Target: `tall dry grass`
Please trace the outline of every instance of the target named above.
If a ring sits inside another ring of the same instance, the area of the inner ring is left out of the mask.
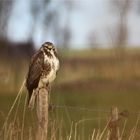
[[[46,139],[46,140],[85,140],[83,139],[94,140],[137,140],[138,126],[140,118],[140,115],[138,115],[137,118],[135,125],[131,128],[130,132],[127,132],[127,137],[125,131],[126,131],[127,123],[129,123],[126,118],[123,122],[121,122],[123,126],[122,128],[119,127],[119,123],[118,122],[119,134],[118,139],[110,139],[111,131],[110,126],[109,128],[110,118],[109,120],[110,116],[108,119],[106,117],[106,125],[100,129],[96,128],[93,127],[92,133],[89,133],[87,136],[84,131],[79,131],[81,124],[85,124],[88,122],[93,120],[94,118],[93,116],[93,119],[85,119],[79,120],[75,122],[71,122],[69,128],[69,129],[65,130],[63,127],[64,120],[51,120],[49,121],[48,132],[49,133]],[[0,134],[0,138],[3,140],[32,140],[36,139],[36,137],[37,129],[32,126],[25,127],[25,117],[29,114],[25,111],[27,110],[27,105],[26,107],[27,101],[27,95],[24,99],[24,101],[22,113],[22,117],[23,118],[19,119],[18,113],[21,100],[22,96],[22,92],[24,87],[25,81],[24,81],[8,113],[7,117],[6,117],[2,128],[1,129]],[[86,129],[85,125],[82,125],[84,130],[85,129]],[[14,116],[11,115],[14,110],[14,115]],[[37,119],[36,122],[33,122],[37,124],[38,125]],[[40,139],[40,137],[37,137],[37,139]],[[67,108],[66,109],[68,112]],[[44,140],[45,140],[45,139],[41,139]]]
[[[49,127],[49,134],[48,138],[45,139],[48,140],[84,140],[84,138],[90,140],[110,140],[110,135],[111,133],[109,129],[108,128],[108,122],[107,124],[104,128],[100,129],[96,129],[93,125],[93,129],[92,133],[88,134],[89,135],[85,137],[83,133],[78,131],[78,125],[84,121],[86,120],[79,120],[79,121],[75,123],[71,123],[71,124],[69,132],[64,132],[64,130],[62,130],[61,123],[59,123],[59,126],[55,121],[51,122],[51,123]],[[16,123],[9,122],[8,125],[7,123],[4,130],[2,130],[1,136],[0,138],[3,140],[34,140],[35,138],[36,130],[31,127],[27,128],[29,129],[26,128],[26,133],[24,134],[25,131],[20,124],[20,121],[19,123],[18,119]],[[120,135],[118,139],[116,140],[138,140],[136,132],[137,131],[137,127],[139,120],[137,120],[135,125],[127,135],[127,137],[125,131],[126,127],[126,123],[125,121],[124,126],[122,130],[118,130],[120,131]],[[64,135],[65,133],[67,134],[65,135]],[[86,129],[85,127],[84,129]]]

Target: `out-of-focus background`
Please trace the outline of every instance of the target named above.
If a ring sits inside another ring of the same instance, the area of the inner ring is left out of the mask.
[[[125,109],[129,111],[139,111],[140,107],[139,99],[140,99],[140,0],[57,0],[0,0],[0,123],[1,125],[6,115],[26,76],[31,55],[46,41],[52,41],[58,49],[61,66],[56,79],[52,87],[51,99],[51,103],[55,105],[72,106],[82,107],[103,110],[103,112],[95,113],[95,112],[68,110],[63,114],[63,109],[56,112],[63,118],[67,119],[67,123],[85,118],[91,118],[96,116],[98,119],[92,123],[86,124],[86,130],[92,131],[90,128],[100,128],[101,116],[104,116],[104,110],[108,110],[114,105],[118,106],[121,110]],[[130,120],[130,126],[135,122],[131,121],[138,116],[134,116]],[[26,90],[23,92],[27,94]]]

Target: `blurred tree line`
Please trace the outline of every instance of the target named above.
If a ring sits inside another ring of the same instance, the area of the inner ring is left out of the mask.
[[[34,47],[34,35],[36,31],[36,29],[38,25],[39,20],[41,20],[42,24],[41,23],[41,28],[43,28],[43,34],[45,38],[47,32],[51,31],[55,40],[56,40],[56,44],[59,46],[64,46],[68,49],[71,37],[71,29],[70,25],[71,17],[71,12],[74,5],[74,1],[73,0],[67,1],[62,1],[61,3],[57,2],[55,7],[52,7],[51,5],[52,1],[50,0],[35,0],[37,1],[31,0],[27,1],[28,5],[29,4],[32,21],[30,24],[29,38],[25,41],[27,42],[18,43],[14,43],[9,40],[8,35],[8,24],[10,20],[10,17],[14,15],[11,14],[17,0],[0,0],[0,53],[3,54],[7,52],[7,51],[14,52],[15,52],[14,55],[20,53],[23,55],[28,56],[32,55],[33,52],[35,48]],[[61,16],[59,10],[61,8],[62,8],[65,7],[66,13],[65,25],[60,25],[61,20]],[[11,34],[16,34],[16,31],[13,33]],[[24,8],[23,11],[24,13]]]
[[[34,49],[34,34],[35,34],[38,23],[41,19],[41,27],[43,30],[42,36],[45,38],[46,34],[50,31],[53,36],[55,41],[56,41],[57,46],[68,48],[69,48],[72,36],[72,30],[71,26],[72,18],[72,13],[75,8],[78,9],[77,5],[76,4],[76,0],[63,0],[60,2],[56,2],[55,6],[52,6],[52,0],[39,0],[33,1],[35,0],[29,0],[25,2],[28,3],[30,9],[30,13],[32,20],[30,24],[30,28],[28,40],[25,41],[27,42],[17,43],[13,43],[9,41],[8,34],[8,26],[10,19],[11,16],[13,16],[11,13],[17,0],[0,0],[0,48],[0,52],[4,51],[4,49],[7,50],[5,49],[15,52],[20,52],[21,50],[21,54],[27,55],[29,56],[33,53]],[[128,18],[130,13],[132,9],[136,11],[136,13],[139,13],[140,9],[140,4],[139,0],[108,0],[109,4],[109,9],[111,9],[111,12],[113,16],[117,16],[117,21],[113,27],[109,27],[107,31],[107,33],[116,51],[119,55],[124,55],[125,49],[129,36]],[[100,38],[96,32],[96,31],[92,30],[92,26],[90,31],[89,33],[87,39],[88,37],[89,46],[94,47],[98,46],[99,38]],[[63,25],[62,24],[62,15],[59,10],[64,8],[65,10],[65,21]],[[16,30],[15,33],[11,33],[16,35]],[[23,49],[23,46],[27,46],[25,47]],[[12,46],[16,46],[17,47],[12,47]],[[20,9],[23,10],[24,13],[24,9]]]

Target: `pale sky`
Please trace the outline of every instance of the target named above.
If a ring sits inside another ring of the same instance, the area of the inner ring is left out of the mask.
[[[88,42],[88,41],[87,37],[89,32],[94,31],[97,36],[98,43],[104,45],[102,46],[106,46],[111,43],[107,36],[107,29],[114,26],[114,22],[115,23],[117,18],[115,14],[113,14],[109,7],[109,0],[75,0],[76,4],[74,9],[72,13],[71,28],[73,29],[72,44],[79,46],[85,47]],[[27,1],[29,0],[16,0],[13,10],[11,13],[13,16],[11,17],[8,30],[9,38],[14,41],[23,41],[28,39],[33,20],[31,18],[29,5]],[[136,14],[133,13],[135,12],[131,12],[129,17],[128,24],[130,36],[128,41],[130,45],[140,45],[140,15]],[[47,41],[51,41],[55,42],[51,34],[51,32],[48,36],[47,34],[46,37],[42,38],[41,24],[38,24],[37,28],[34,35],[34,39],[36,46],[37,46],[43,43],[41,42]],[[60,11],[61,15],[62,13],[62,18],[61,16],[62,21],[65,21],[65,13],[63,8],[61,6]],[[58,2],[62,2],[62,0],[56,1],[58,0],[53,0],[52,5],[52,9],[53,7]],[[41,18],[41,16],[39,20],[40,22]],[[13,34],[10,33],[15,33]]]

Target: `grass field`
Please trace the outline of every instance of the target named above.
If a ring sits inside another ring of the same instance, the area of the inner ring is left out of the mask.
[[[59,91],[61,92],[52,92],[51,99],[51,104],[55,105],[56,107],[48,112],[50,113],[49,119],[51,123],[55,123],[57,130],[56,135],[60,135],[61,134],[64,140],[68,135],[72,124],[74,125],[73,127],[79,122],[77,130],[83,140],[88,138],[92,133],[94,129],[102,131],[108,121],[111,107],[115,105],[119,107],[120,111],[126,110],[128,111],[130,115],[126,118],[122,118],[120,122],[120,131],[122,131],[123,124],[126,119],[127,123],[125,131],[124,139],[127,139],[129,134],[134,126],[135,126],[138,115],[136,112],[139,112],[140,105],[139,102],[139,92],[115,92],[117,93],[109,92],[104,93],[100,92],[79,92],[75,91],[67,92]],[[7,95],[1,95],[0,109],[2,110],[0,117],[1,123],[1,127],[5,119],[7,113],[14,100],[15,96],[11,95],[10,94],[7,98]],[[35,110],[31,112],[29,109],[27,109],[25,123],[25,135],[29,134],[28,133],[29,128],[35,128],[36,126],[35,121],[36,123]],[[22,119],[23,111],[23,106],[25,98],[25,94],[22,98],[18,112],[19,126],[20,128]],[[139,139],[140,138],[139,131],[140,127],[138,125],[137,132],[135,138]],[[15,108],[10,119],[11,120],[15,117]],[[32,129],[33,132],[35,133]]]
[[[96,135],[104,129],[108,121],[110,110],[112,106],[117,106],[120,111],[126,110],[130,113],[127,118],[122,118],[120,121],[120,131],[122,132],[124,122],[127,120],[125,131],[123,135],[123,139],[127,140],[132,132],[132,130],[136,124],[140,107],[139,98],[140,100],[140,54],[137,50],[127,51],[125,58],[121,61],[116,58],[112,50],[100,50],[92,51],[87,50],[86,53],[78,50],[79,51],[72,51],[68,53],[64,52],[64,54],[61,60],[61,69],[54,84],[52,90],[50,103],[56,107],[49,111],[49,133],[51,138],[52,131],[56,132],[54,140],[65,140],[69,139],[74,140],[86,140],[91,139],[94,129],[96,130]],[[2,126],[9,110],[14,100],[24,78],[27,71],[27,61],[22,61],[22,63],[16,63],[15,68],[3,62],[0,68],[1,79],[0,82],[0,126]],[[28,135],[33,134],[34,136],[36,124],[36,117],[35,109],[32,113],[28,108],[26,111],[25,124],[24,139],[27,139]],[[22,120],[25,96],[27,93],[25,89],[20,102],[18,113],[18,123],[20,127],[22,123]],[[138,126],[135,135],[134,140],[140,140],[140,126],[138,122]],[[11,115],[11,120],[14,118],[16,109],[15,107]],[[20,64],[20,69],[16,69],[18,64]],[[70,137],[71,129],[72,129],[71,139]],[[76,128],[76,137],[75,134],[75,126]],[[105,137],[101,139],[105,140]]]

